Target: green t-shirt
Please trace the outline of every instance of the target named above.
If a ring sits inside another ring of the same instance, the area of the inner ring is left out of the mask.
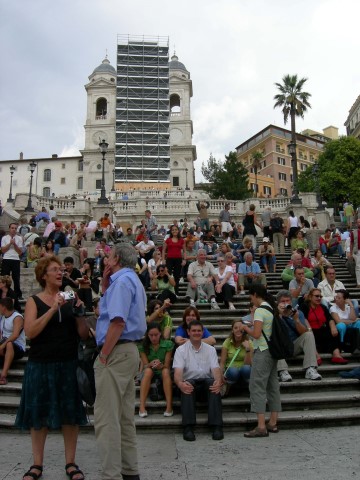
[[[173,326],[173,322],[172,319],[168,314],[164,314],[164,315],[160,322],[158,320],[154,320],[154,324],[155,323],[159,324],[161,331],[162,335],[163,333],[165,328],[169,327],[171,330]],[[148,316],[147,319],[148,321]]]
[[[166,340],[162,339],[161,338],[159,346],[157,350],[154,350],[153,346],[151,344],[149,354],[147,354],[147,356],[149,363],[154,360],[156,359],[160,360],[161,364],[165,362],[166,353],[172,351],[174,347],[174,343],[170,340]],[[143,344],[139,344],[138,349],[140,353],[144,353],[144,349]],[[161,374],[161,373],[160,369],[159,371],[155,371],[155,374]]]
[[[158,291],[161,293],[163,290],[168,289],[170,292],[175,293],[174,286],[171,285],[170,282],[164,282],[162,279],[158,278],[157,281]]]
[[[228,367],[237,351],[237,347],[234,344],[231,338],[227,338],[223,343],[222,347],[226,349],[227,351],[227,356],[225,364],[225,369]],[[240,350],[231,366],[231,367],[240,368],[244,365],[244,361],[246,353],[245,347],[241,346]],[[250,342],[250,347],[252,344],[252,342]]]
[[[272,332],[273,314],[269,311],[262,308],[261,307],[263,305],[271,308],[267,302],[263,302],[260,307],[256,308],[254,315],[254,321],[261,321],[263,325],[262,324],[262,329],[269,340]],[[254,350],[255,349],[259,348],[260,352],[265,350],[268,349],[268,346],[264,336],[262,335],[257,339],[253,339]]]

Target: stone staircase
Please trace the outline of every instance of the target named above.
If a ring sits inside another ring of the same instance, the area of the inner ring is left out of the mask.
[[[293,378],[293,382],[281,384],[281,395],[283,411],[280,418],[281,428],[334,425],[360,424],[360,384],[358,380],[350,379],[341,379],[338,375],[339,371],[352,369],[360,365],[360,355],[343,354],[350,361],[345,367],[330,364],[331,354],[322,354],[323,364],[318,368],[323,378],[320,382],[305,380],[302,368],[302,355],[289,361],[289,371]],[[220,353],[222,343],[229,333],[232,320],[246,314],[248,310],[249,296],[245,295],[235,298],[236,311],[228,311],[222,304],[220,311],[211,310],[209,304],[200,304],[199,309],[202,321],[217,340],[216,349]],[[12,429],[21,393],[21,385],[26,358],[13,364],[8,377],[9,383],[5,386],[0,386],[0,427]],[[149,431],[157,430],[164,431],[169,428],[177,430],[181,428],[180,399],[175,395],[173,404],[174,416],[166,419],[162,414],[165,409],[165,401],[152,402],[149,398],[147,404],[148,417],[144,419],[138,418],[139,394],[138,386],[135,404],[137,429]],[[241,391],[223,399],[223,416],[226,429],[247,429],[255,424],[256,416],[250,412],[249,392]],[[356,281],[348,274],[343,261],[334,256],[329,259],[336,268],[337,278],[343,282],[353,298],[360,300],[360,292],[356,287]],[[267,275],[269,289],[274,295],[282,286],[280,275],[290,256],[289,249],[286,254],[277,256],[277,273]],[[171,310],[174,326],[174,330],[180,324],[184,308],[188,305],[185,298],[186,284],[181,284],[179,300]],[[199,404],[198,423],[200,427],[208,422],[206,405]],[[93,428],[93,408],[88,408],[90,423],[88,429]],[[31,283],[29,272],[22,277],[24,282]]]

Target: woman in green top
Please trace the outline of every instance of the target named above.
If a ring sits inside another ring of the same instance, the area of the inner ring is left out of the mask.
[[[232,323],[231,334],[224,342],[222,346],[220,362],[220,366],[223,377],[225,388],[221,393],[225,396],[229,393],[230,386],[237,383],[248,385],[251,371],[252,353],[252,345],[247,336],[242,330],[242,321],[235,319]]]
[[[142,344],[138,348],[140,353],[140,357],[144,367],[142,380],[140,386],[140,397],[139,416],[142,418],[147,417],[147,412],[145,408],[146,399],[149,393],[151,382],[154,376],[162,379],[163,386],[166,402],[166,409],[164,413],[165,418],[173,415],[172,404],[172,382],[170,372],[171,361],[174,344],[169,340],[165,340],[161,339],[161,333],[160,326],[156,323],[150,323],[147,327],[147,331]]]
[[[273,320],[277,307],[273,298],[262,285],[251,285],[249,289],[250,300],[256,308],[254,315],[254,319],[253,326],[242,325],[242,330],[253,338],[254,353],[249,386],[250,390],[251,409],[257,414],[258,425],[255,429],[244,434],[245,438],[262,437],[266,437],[270,434],[267,432],[278,433],[277,423],[278,413],[281,409],[280,393],[277,372],[277,360],[272,357],[269,352],[266,340],[262,332],[264,332],[267,338],[271,338]],[[270,419],[267,425],[265,422],[266,401],[270,411]]]
[[[148,310],[148,314],[146,319],[148,324],[152,323],[156,323],[160,326],[162,337],[163,339],[168,340],[171,338],[172,329],[173,325],[172,319],[167,311],[167,310],[171,304],[169,299],[165,299],[163,303],[161,300],[156,299],[149,302],[147,310]]]
[[[301,248],[304,249],[305,253],[304,255],[305,257],[309,257],[309,246],[307,241],[304,236],[303,232],[300,230],[296,233],[296,237],[291,240],[291,249],[295,254],[297,250],[297,249]]]
[[[151,290],[158,290],[159,294],[158,294],[157,298],[161,300],[169,299],[171,303],[175,303],[177,299],[175,292],[175,287],[176,283],[173,276],[170,275],[165,265],[162,264],[157,267],[156,271],[156,275],[153,276],[151,283]]]

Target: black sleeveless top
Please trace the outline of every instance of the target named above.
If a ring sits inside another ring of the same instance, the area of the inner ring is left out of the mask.
[[[79,338],[76,326],[76,318],[73,313],[72,302],[67,302],[60,308],[61,319],[58,312],[56,312],[42,331],[34,338],[30,340],[29,360],[37,362],[42,362],[46,363],[55,362],[60,362],[74,360],[77,358],[77,353]],[[51,308],[41,300],[37,295],[32,296],[37,308],[37,319],[44,314]]]
[[[243,221],[244,230],[243,233],[243,238],[247,235],[252,235],[257,236],[257,231],[255,227],[254,220],[254,215],[249,215],[247,212]]]

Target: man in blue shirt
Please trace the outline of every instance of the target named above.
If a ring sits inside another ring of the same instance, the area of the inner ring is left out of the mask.
[[[94,410],[94,419],[95,433],[103,468],[103,479],[139,480],[137,457],[136,436],[134,417],[135,385],[134,378],[138,371],[139,359],[138,349],[135,342],[142,338],[146,330],[146,297],[144,289],[135,272],[137,254],[134,248],[128,244],[117,244],[111,251],[108,263],[104,271],[103,280],[103,296],[100,301],[100,315],[97,322],[96,335],[98,348],[101,350],[94,366],[95,371],[96,399]]]
[[[294,356],[304,353],[303,364],[303,368],[305,371],[305,379],[312,380],[322,380],[321,376],[317,371],[317,353],[314,335],[302,312],[298,311],[292,309],[292,300],[291,293],[287,290],[280,290],[276,296],[279,314],[284,321],[288,329],[289,335],[294,344]],[[285,360],[278,360],[277,367],[280,382],[287,382],[293,380],[288,371],[288,366]]]
[[[253,261],[253,256],[251,252],[246,252],[244,255],[244,262],[239,265],[238,272],[239,273],[238,284],[241,295],[245,294],[244,288],[250,285],[255,284],[260,284],[266,286],[266,279],[265,274],[261,273],[260,267],[257,263]]]

